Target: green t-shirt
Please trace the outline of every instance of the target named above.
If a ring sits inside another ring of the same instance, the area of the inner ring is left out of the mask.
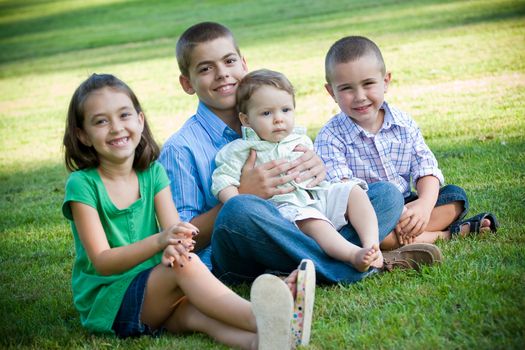
[[[69,202],[78,202],[91,206],[97,210],[110,247],[124,246],[141,240],[159,231],[154,204],[154,196],[160,191],[169,185],[169,180],[164,169],[158,162],[154,162],[149,168],[141,172],[137,172],[140,192],[140,198],[126,209],[119,209],[113,204],[99,175],[98,171],[94,168],[76,171],[70,174],[66,184],[65,195],[62,211],[65,217],[70,220],[75,244],[76,256],[72,273],[72,285],[74,304],[80,314],[82,325],[93,332],[112,332],[112,325],[119,309],[124,295],[129,285],[137,274],[160,263],[161,259],[161,252],[129,270],[120,274],[104,276],[97,273],[86,252],[79,238],[77,229],[74,222]]]

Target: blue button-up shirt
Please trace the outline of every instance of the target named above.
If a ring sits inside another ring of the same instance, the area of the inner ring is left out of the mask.
[[[240,135],[228,126],[200,101],[196,114],[189,119],[180,130],[170,137],[165,143],[162,148],[159,160],[166,170],[171,182],[171,188],[173,199],[178,210],[181,220],[189,222],[195,217],[212,209],[218,202],[211,192],[212,174],[215,169],[215,157],[217,153],[223,146],[236,139],[240,138]]]

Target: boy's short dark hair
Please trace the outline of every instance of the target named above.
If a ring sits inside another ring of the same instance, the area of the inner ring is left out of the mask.
[[[285,91],[291,95],[295,107],[295,99],[293,86],[284,74],[266,69],[261,69],[259,70],[253,71],[247,74],[240,82],[236,92],[236,103],[238,112],[247,114],[248,102],[255,91],[262,86],[270,86]]]
[[[217,39],[218,38],[229,38],[232,42],[239,56],[241,55],[238,46],[232,33],[228,28],[218,23],[212,22],[201,22],[190,27],[183,32],[176,44],[176,57],[180,71],[183,76],[189,77],[189,68],[191,64],[191,54],[194,48],[199,44]]]
[[[327,53],[325,60],[325,78],[328,84],[330,81],[330,75],[332,67],[336,64],[354,61],[368,54],[372,54],[375,55],[379,63],[382,74],[386,74],[386,69],[383,57],[379,48],[375,43],[366,37],[358,36],[348,36],[338,40],[332,45]]]

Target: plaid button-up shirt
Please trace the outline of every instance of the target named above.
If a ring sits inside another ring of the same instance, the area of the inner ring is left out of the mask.
[[[414,120],[407,114],[384,102],[382,107],[385,112],[383,124],[376,134],[369,133],[351,120],[346,114],[342,112],[333,117],[318,133],[314,145],[316,151],[324,162],[326,166],[328,180],[341,179],[346,178],[351,179],[355,177],[362,179],[369,183],[380,181],[387,181],[393,183],[406,198],[411,193],[411,184],[414,185],[420,177],[430,175],[435,176],[443,186],[444,179],[434,155],[424,141],[421,131]]]

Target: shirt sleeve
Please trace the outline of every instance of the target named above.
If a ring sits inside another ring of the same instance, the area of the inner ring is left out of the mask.
[[[413,130],[413,145],[410,170],[412,180],[414,187],[420,177],[427,176],[434,176],[439,180],[440,186],[444,185],[444,178],[442,173],[438,166],[437,160],[432,152],[425,142],[420,129],[412,119],[411,123],[411,127]]]
[[[344,141],[339,136],[335,134],[331,128],[324,126],[319,132],[314,143],[314,149],[323,161],[326,167],[327,180],[331,181],[345,179],[352,179],[354,176],[346,161],[347,148],[348,148]]]
[[[217,154],[215,159],[216,167],[212,176],[212,192],[214,196],[218,198],[219,192],[225,188],[231,186],[239,187],[240,183],[240,177],[242,168],[247,158],[247,153],[238,147],[236,147],[245,142],[241,140],[238,141],[234,141],[222,148]],[[242,156],[246,153],[246,157]]]
[[[152,171],[154,175],[154,196],[166,187],[170,185],[170,181],[165,170],[162,165],[158,162],[154,162],[151,166],[152,167]]]
[[[97,209],[98,197],[95,189],[95,185],[90,180],[84,173],[83,171],[76,171],[71,173],[65,185],[65,196],[62,208],[63,215],[69,220],[73,220],[72,212],[70,206],[70,202],[79,202]]]
[[[187,148],[181,147],[175,147],[172,145],[166,145],[162,150],[159,159],[165,170],[169,179],[171,180],[170,184],[173,200],[179,213],[181,220],[189,222],[196,216],[204,212],[203,205],[205,201],[205,195],[202,190],[202,185],[199,180],[200,177],[193,175],[197,173],[194,159],[192,154]]]

